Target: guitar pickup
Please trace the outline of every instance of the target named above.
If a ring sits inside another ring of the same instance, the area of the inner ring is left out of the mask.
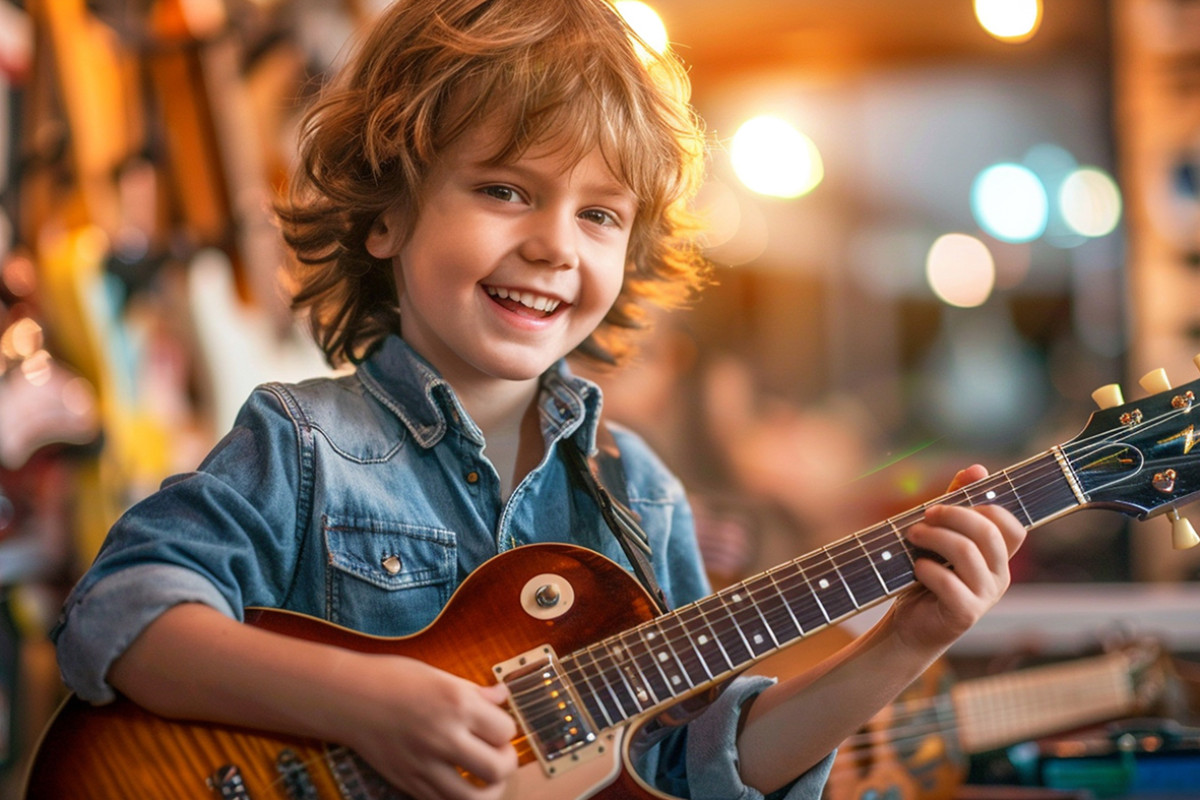
[[[545,645],[496,665],[492,672],[509,688],[510,705],[536,756],[547,773],[553,775],[602,754],[605,748],[597,735],[595,724],[583,710],[582,702],[562,672],[557,658],[551,646]]]

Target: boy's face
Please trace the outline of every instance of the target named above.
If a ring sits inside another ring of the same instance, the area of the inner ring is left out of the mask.
[[[560,153],[551,147],[537,147],[512,164],[491,167],[484,162],[496,150],[490,127],[482,124],[447,148],[423,188],[421,209],[409,240],[399,241],[403,225],[398,211],[385,212],[367,239],[368,250],[375,256],[393,258],[399,297],[402,337],[459,390],[487,387],[491,381],[533,381],[554,362],[574,349],[597,327],[618,296],[622,284],[631,229],[637,209],[635,196],[610,173],[598,149],[566,168]]]

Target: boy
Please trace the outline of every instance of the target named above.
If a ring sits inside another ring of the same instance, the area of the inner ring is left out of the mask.
[[[456,587],[491,557],[534,542],[565,542],[598,551],[625,567],[630,564],[588,496],[574,485],[562,448],[594,452],[601,431],[599,391],[564,366],[568,354],[619,362],[646,300],[669,305],[691,294],[704,275],[685,208],[699,181],[704,137],[687,102],[685,73],[673,59],[644,52],[604,0],[401,0],[382,13],[346,71],[307,117],[296,178],[278,216],[298,266],[295,300],[332,364],[355,363],[351,376],[256,389],[232,430],[195,473],[175,477],[122,518],[69,600],[56,636],[64,678],[82,698],[101,703],[118,691],[158,714],[297,734],[347,745],[412,798],[496,798],[511,790],[519,764],[503,685],[481,686],[412,658],[361,654],[240,624],[246,606],[283,607],[381,637],[412,634],[432,624]],[[1025,532],[1002,508],[934,508],[907,538],[948,562],[919,559],[914,568],[925,589],[903,596],[878,626],[829,663],[791,681],[737,678],[705,712],[648,753],[641,771],[658,790],[695,798],[819,797],[833,748],[917,676],[998,599],[1008,584],[1007,561]],[[616,428],[628,499],[647,536],[654,575],[672,607],[708,593],[682,487],[639,439]],[[977,466],[959,475],[960,482],[983,477]]]

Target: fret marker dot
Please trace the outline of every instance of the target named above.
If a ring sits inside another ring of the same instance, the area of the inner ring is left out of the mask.
[[[671,679],[672,684],[677,685],[681,684],[681,679],[678,675],[674,675]]]
[[[985,496],[989,500],[994,500],[997,496],[995,491],[988,491]]]
[[[665,662],[669,660],[669,655],[665,652],[661,652],[657,655],[660,662]]]
[[[760,634],[755,634],[753,638],[755,644],[763,644],[763,636]]]
[[[882,559],[886,561],[891,559],[892,555],[890,551],[886,550],[882,552]]]
[[[825,589],[829,587],[829,581],[823,578],[818,581],[819,588]]]
[[[655,631],[648,631],[646,634],[646,638],[649,639],[653,639],[657,636]]]
[[[707,635],[701,634],[698,638],[698,642],[702,645],[706,644],[709,640]]]
[[[740,602],[742,598],[740,594],[739,593],[735,593],[731,595],[731,596],[734,602]]]

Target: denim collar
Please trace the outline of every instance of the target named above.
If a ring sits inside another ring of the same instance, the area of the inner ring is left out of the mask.
[[[364,386],[376,399],[398,417],[421,447],[430,448],[437,444],[451,428],[456,428],[481,446],[484,442],[482,433],[463,408],[452,388],[427,361],[398,336],[389,334],[359,365],[357,373]],[[593,453],[602,402],[601,391],[595,383],[573,374],[563,358],[542,375],[539,402],[542,430],[547,444],[568,435],[575,435],[584,453]]]

